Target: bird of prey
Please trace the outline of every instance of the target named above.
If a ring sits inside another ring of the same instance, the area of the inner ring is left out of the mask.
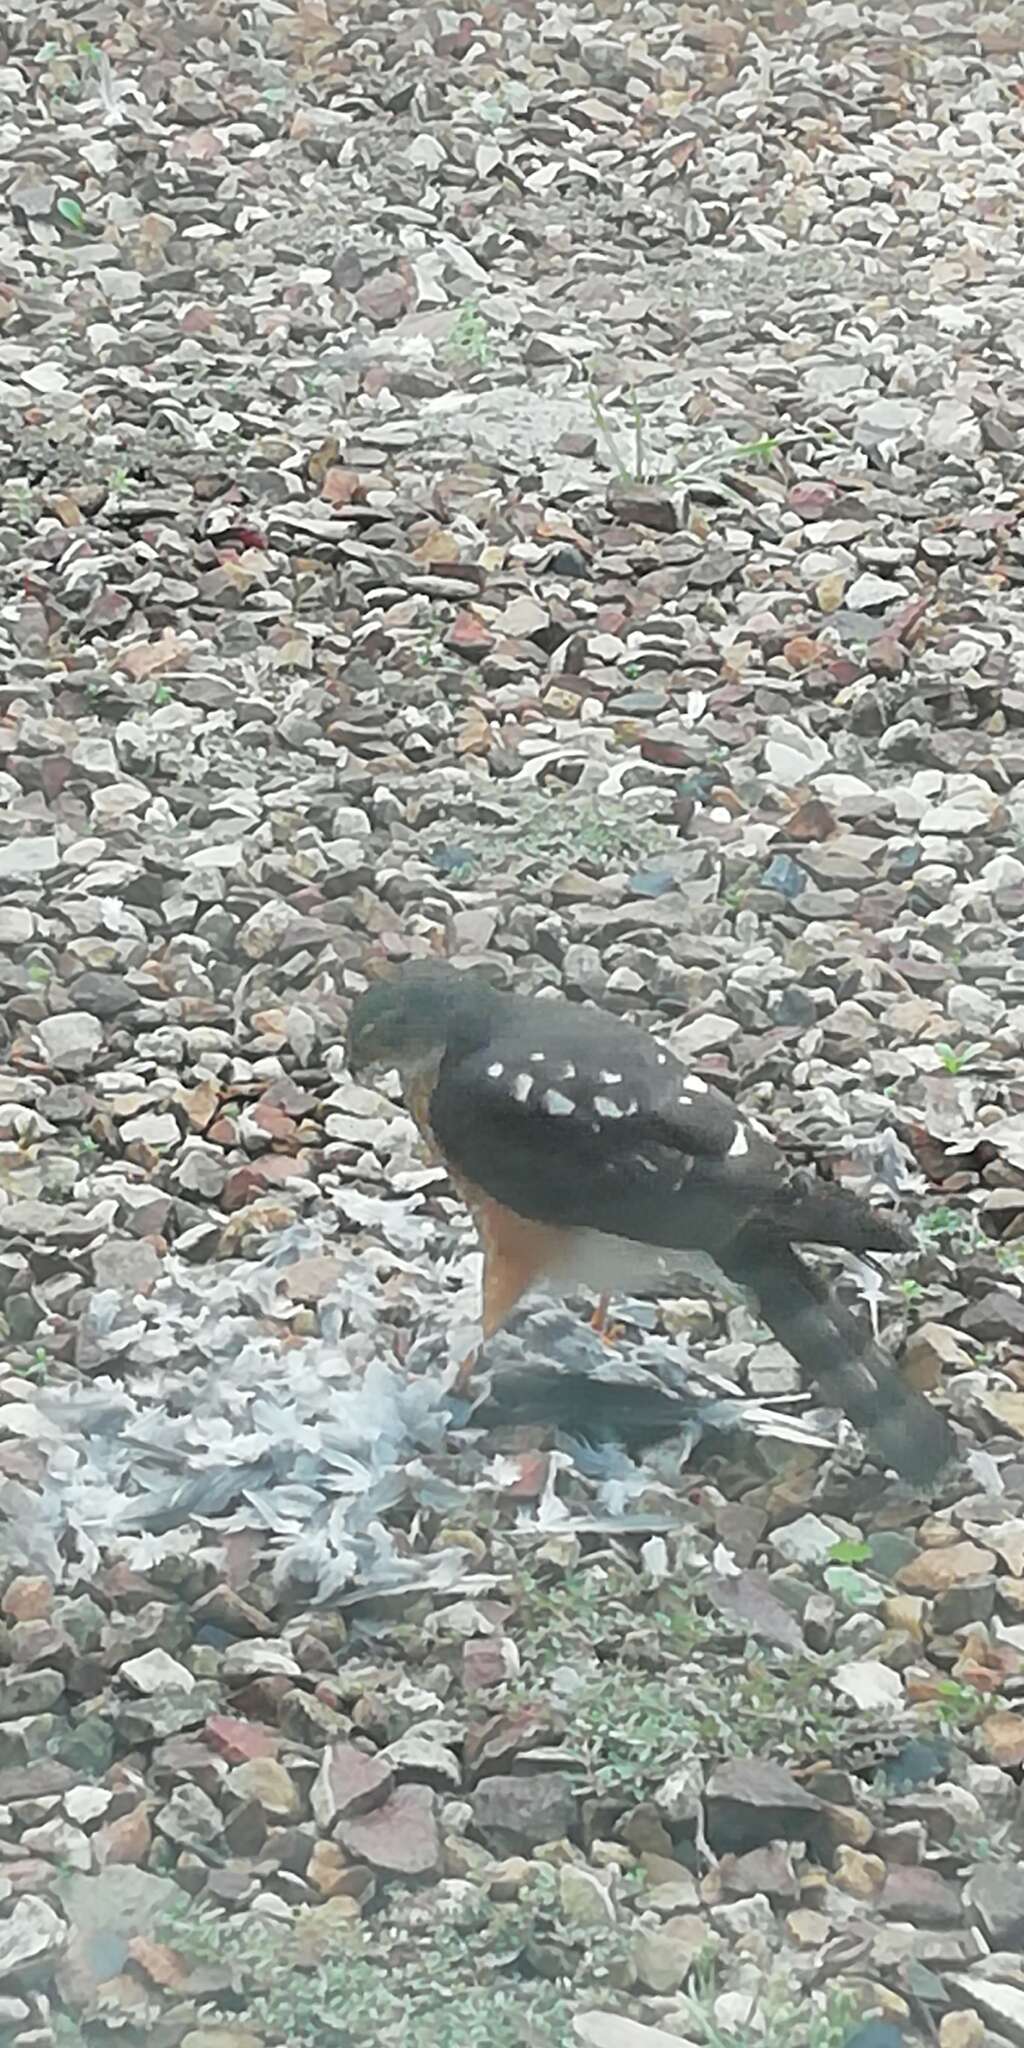
[[[910,1386],[796,1248],[805,1243],[863,1252],[905,1249],[908,1235],[896,1219],[842,1188],[795,1172],[769,1137],[648,1033],[602,1011],[564,1001],[514,996],[443,962],[408,964],[358,997],[350,1014],[346,1048],[351,1069],[398,1068],[407,1107],[474,1219],[484,1254],[482,1331],[485,1339],[503,1325],[522,1296],[537,1286],[564,1296],[587,1287],[606,1301],[611,1291],[664,1291],[676,1275],[753,1292],[764,1320],[829,1403],[844,1411],[886,1465],[919,1484],[932,1480],[956,1451],[955,1437],[937,1408]]]

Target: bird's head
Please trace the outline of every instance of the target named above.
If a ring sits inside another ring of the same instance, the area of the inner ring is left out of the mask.
[[[402,1071],[427,1066],[441,1058],[454,1039],[469,1043],[479,1027],[484,1027],[497,997],[487,983],[441,962],[414,962],[400,969],[386,979],[376,983],[357,998],[350,1013],[346,1041],[346,1058],[351,1072],[393,1067]]]

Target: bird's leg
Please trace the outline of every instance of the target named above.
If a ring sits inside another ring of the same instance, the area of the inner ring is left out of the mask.
[[[550,1233],[538,1225],[500,1213],[494,1203],[484,1203],[477,1214],[484,1255],[481,1313],[481,1340],[459,1364],[451,1391],[459,1398],[467,1398],[485,1344],[505,1323],[520,1299],[543,1270],[549,1251]]]
[[[473,1377],[479,1362],[482,1346],[475,1346],[459,1363],[451,1391],[458,1398],[468,1398]]]
[[[610,1294],[602,1292],[590,1320],[590,1327],[607,1345],[614,1345],[621,1332],[620,1327],[612,1323],[609,1317]]]

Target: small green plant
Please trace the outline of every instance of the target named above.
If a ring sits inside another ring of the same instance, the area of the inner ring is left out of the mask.
[[[0,494],[5,509],[9,509],[16,517],[28,517],[32,510],[33,496],[31,487],[26,479],[21,477],[7,480],[3,485]]]
[[[872,1556],[871,1544],[862,1540],[850,1538],[842,1539],[833,1545],[829,1553],[830,1559],[838,1564],[854,1565],[869,1562]]]
[[[436,617],[429,617],[425,623],[420,640],[415,649],[415,658],[419,666],[424,669],[431,668],[439,664],[444,658],[444,649],[445,627]]]
[[[591,378],[588,388],[589,400],[595,424],[613,469],[622,483],[646,484],[650,481],[642,411],[635,385],[629,392],[633,439],[631,462],[625,457],[608,421],[595,385]]]
[[[80,201],[73,196],[64,194],[57,198],[56,211],[63,221],[81,234],[86,231],[87,223],[85,213]]]
[[[121,465],[117,465],[111,471],[107,480],[108,493],[111,498],[116,499],[124,495],[130,487],[130,479],[127,469]]]
[[[165,682],[160,682],[154,692],[153,701],[154,707],[161,707],[174,701],[174,693],[170,685]]]
[[[290,1926],[222,1915],[185,1905],[164,1918],[160,1938],[189,1964],[229,1971],[228,2014],[259,2030],[268,2048],[371,2048],[525,2048],[567,2048],[580,1993],[572,1987],[590,1971],[606,1969],[625,1952],[623,1932],[613,1928],[582,1933],[560,1922],[555,1871],[540,1870],[524,1895],[508,1905],[495,1905],[484,1892],[457,1924],[438,1920],[392,1926],[385,1911],[368,1929],[358,1925],[317,1938],[314,1921],[300,1913]]]
[[[629,439],[620,439],[610,423],[604,400],[591,375],[587,388],[591,414],[609,466],[622,484],[671,486],[701,483],[713,477],[726,496],[737,496],[720,481],[723,471],[749,464],[768,464],[779,444],[773,437],[764,436],[747,443],[724,442],[720,447],[695,457],[681,467],[661,467],[652,463],[641,402],[635,385],[630,386],[626,394],[630,417]]]
[[[40,1345],[35,1348],[31,1358],[23,1359],[14,1358],[10,1361],[11,1369],[17,1376],[37,1385],[45,1379],[49,1360],[45,1347]]]
[[[488,325],[476,301],[471,299],[463,302],[453,322],[444,346],[444,353],[454,364],[478,368],[487,367],[493,356],[493,345]]]
[[[841,2048],[862,2012],[854,1995],[842,1987],[832,1987],[826,1994],[820,2010],[806,1997],[795,2003],[790,1993],[769,1979],[752,1995],[747,2013],[737,2026],[720,2024],[715,2015],[715,2004],[724,1984],[719,1982],[715,1959],[697,1964],[692,1987],[682,2000],[688,2030],[692,2029],[702,2048],[750,2048],[755,2041],[758,2048]]]
[[[650,817],[650,803],[640,809],[625,799],[602,800],[565,788],[557,795],[532,791],[524,794],[500,821],[491,819],[484,823],[452,821],[451,832],[470,859],[490,868],[501,863],[506,872],[519,873],[528,865],[532,880],[549,881],[568,867],[584,867],[603,874],[615,868],[628,870],[677,849],[679,842],[673,828]]]
[[[946,1203],[926,1211],[919,1221],[919,1229],[926,1242],[945,1247],[959,1254],[991,1247],[992,1242],[982,1230],[974,1212],[955,1208]]]
[[[1016,1239],[996,1244],[995,1249],[995,1256],[998,1263],[1005,1268],[1013,1270],[1024,1264],[1024,1239]]]
[[[932,1712],[941,1727],[947,1731],[972,1729],[993,1711],[992,1697],[963,1682],[951,1678],[942,1680],[938,1683]]]
[[[527,1574],[520,1591],[517,1636],[523,1661],[522,1700],[527,1705],[548,1685],[553,1700],[563,1700],[576,1747],[598,1792],[637,1797],[689,1757],[815,1754],[839,1738],[848,1716],[827,1690],[827,1660],[763,1657],[752,1643],[740,1660],[725,1625],[701,1608],[691,1591],[661,1589],[646,1613],[639,1583],[628,1573],[610,1584],[595,1574],[577,1571],[549,1589]],[[567,1692],[563,1674],[572,1674]]]
[[[980,1042],[957,1048],[945,1042],[939,1042],[934,1048],[940,1059],[944,1069],[949,1075],[957,1076],[972,1064],[978,1056],[990,1051],[987,1042]]]

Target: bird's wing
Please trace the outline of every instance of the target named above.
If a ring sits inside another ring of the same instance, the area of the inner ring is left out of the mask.
[[[792,1247],[802,1241],[864,1249],[898,1248],[905,1239],[897,1223],[846,1191],[793,1174],[780,1152],[728,1100],[649,1041],[611,1031],[605,1041],[590,1027],[574,1040],[536,1020],[525,1045],[520,1030],[497,1031],[482,1051],[444,1058],[430,1104],[430,1119],[441,1151],[454,1171],[521,1217],[563,1228],[598,1231],[671,1250],[707,1252],[726,1276],[755,1292],[766,1321],[807,1372],[870,1438],[886,1461],[917,1481],[931,1479],[956,1448],[945,1418],[900,1378],[894,1367]]]
[[[482,1050],[444,1058],[430,1104],[430,1123],[444,1158],[467,1180],[519,1215],[552,1226],[596,1230],[660,1247],[718,1253],[753,1216],[767,1216],[785,1239],[848,1244],[852,1249],[889,1248],[903,1241],[885,1216],[822,1182],[809,1189],[771,1142],[723,1094],[689,1071],[653,1041],[612,1026],[605,1038],[591,1026],[573,1039],[559,1029],[548,1035],[538,1017],[530,1034],[498,1029]]]

